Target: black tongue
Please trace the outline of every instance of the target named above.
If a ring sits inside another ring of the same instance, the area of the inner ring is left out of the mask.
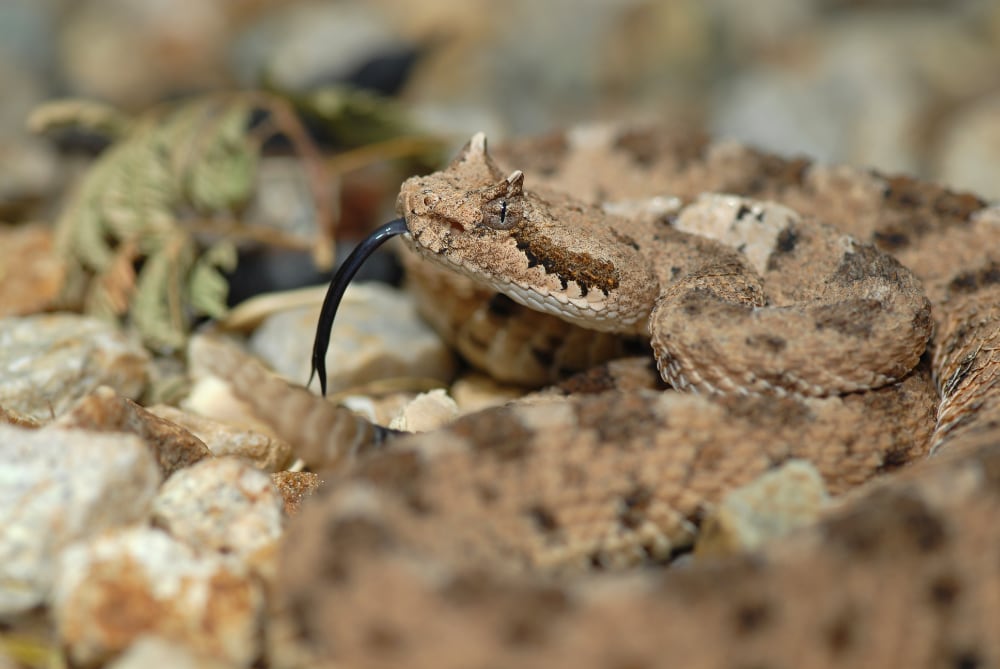
[[[381,245],[391,237],[408,232],[404,218],[398,218],[385,224],[359,243],[341,265],[330,284],[322,306],[313,346],[311,373],[307,385],[311,384],[314,375],[319,377],[322,394],[326,394],[327,381],[325,365],[325,357],[330,339],[330,332],[340,303],[348,285],[366,259]]]

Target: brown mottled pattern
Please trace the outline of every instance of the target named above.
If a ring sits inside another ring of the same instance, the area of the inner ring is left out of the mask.
[[[972,669],[1000,666],[1000,530],[1000,288],[993,279],[1000,257],[1000,216],[977,198],[906,178],[891,178],[851,167],[819,167],[726,143],[659,160],[612,133],[591,147],[561,142],[562,169],[527,175],[554,187],[574,183],[585,200],[632,198],[671,189],[688,202],[704,191],[724,189],[773,199],[895,253],[902,266],[853,243],[852,252],[865,257],[796,258],[810,242],[793,227],[774,234],[775,269],[812,265],[848,296],[837,306],[825,306],[823,326],[851,339],[866,339],[874,300],[882,301],[881,316],[914,333],[930,328],[926,310],[900,310],[887,287],[912,270],[927,292],[934,331],[927,353],[910,373],[875,390],[808,399],[734,394],[717,397],[645,390],[541,397],[474,415],[438,432],[407,437],[345,472],[306,507],[291,525],[278,597],[300,659],[310,666],[427,667],[929,667]],[[840,501],[818,525],[770,544],[762,552],[667,568],[658,565],[690,541],[704,512],[722,494],[792,457],[811,460]],[[786,354],[802,331],[789,329],[752,333],[752,347],[769,355]],[[840,345],[823,352],[845,368],[864,357],[856,347]],[[869,296],[851,293],[859,283],[883,281]],[[662,276],[685,275],[684,263],[658,268]],[[716,308],[691,298],[692,318]],[[910,467],[933,443],[939,455]],[[626,233],[644,249],[650,239],[629,229]],[[733,345],[746,346],[746,334],[733,327]],[[794,281],[776,293],[795,297]],[[600,389],[603,371],[591,381]]]
[[[472,364],[499,381],[530,387],[538,387],[632,351],[649,350],[645,339],[627,339],[613,333],[585,329],[549,314],[536,311],[514,302],[505,296],[478,287],[468,278],[422,261],[412,254],[405,254],[402,259],[420,313],[444,339]]]
[[[367,448],[377,447],[382,439],[380,429],[346,409],[335,405],[299,386],[288,383],[269,370],[255,358],[241,350],[238,346],[223,339],[202,336],[189,352],[189,356],[197,356],[198,364],[227,382],[235,396],[266,422],[286,441],[293,446],[294,454],[315,471],[342,469]]]
[[[532,189],[530,176],[515,168],[508,177],[489,155],[483,135],[477,135],[444,172],[405,181],[398,200],[414,248],[426,260],[465,274],[522,304],[597,330],[632,333],[648,329],[663,378],[679,389],[819,396],[874,388],[897,380],[916,364],[930,334],[929,305],[918,282],[906,268],[880,251],[789,209],[746,201],[738,206],[720,200],[695,202],[685,210],[676,228],[664,227],[658,217],[615,218],[566,193]],[[779,226],[776,248],[764,267],[752,267]],[[796,333],[783,348],[753,345],[790,331]],[[839,353],[848,349],[856,354],[849,361]],[[745,257],[738,250],[748,246],[755,249]]]
[[[578,283],[583,294],[593,289],[600,290],[606,293],[619,287],[619,283],[615,266],[608,262],[596,259],[587,254],[569,252],[532,226],[526,225],[515,228],[512,233],[518,248],[524,252],[528,258],[529,266],[542,265],[548,273],[557,275],[565,288],[570,281]]]

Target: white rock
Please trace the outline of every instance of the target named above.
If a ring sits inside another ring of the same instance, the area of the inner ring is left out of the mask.
[[[346,292],[333,327],[326,363],[330,389],[336,391],[374,380],[400,376],[427,377],[447,382],[453,374],[455,362],[450,350],[417,314],[414,302],[402,291],[374,282],[365,284],[352,284]],[[309,378],[311,347],[319,314],[317,307],[279,312],[268,318],[251,337],[250,347],[278,373],[298,383],[303,383]]]
[[[695,556],[724,555],[759,549],[768,541],[815,522],[829,502],[823,479],[813,464],[803,460],[789,460],[776,469],[766,472],[750,482],[728,493],[716,508],[711,511],[704,521],[695,548]]]
[[[139,343],[126,337],[112,325],[100,320],[71,314],[46,314],[19,318],[0,319],[0,405],[40,420],[47,420],[59,415],[76,401],[101,385],[110,386],[120,395],[134,400],[146,386],[151,357]]]
[[[439,428],[449,423],[459,416],[459,410],[457,404],[443,389],[436,389],[419,395],[403,407],[399,413],[389,424],[389,428],[411,432],[424,432]]]
[[[160,668],[181,669],[226,669],[234,665],[213,658],[198,654],[176,643],[157,636],[143,636],[134,643],[117,659],[108,665],[108,669],[145,669]]]
[[[144,443],[132,434],[95,434],[78,431],[34,430],[0,425],[0,614],[18,613],[42,603],[49,592],[56,556],[69,543],[109,528],[146,519],[160,479],[160,472],[152,455]]]
[[[143,635],[156,635],[191,650],[242,667],[250,666],[260,654],[259,626],[264,602],[260,584],[232,561],[209,552],[200,553],[162,531],[143,527],[110,532],[88,542],[81,542],[64,551],[59,562],[54,589],[53,610],[60,640],[73,663],[92,665],[107,661]]]
[[[472,372],[466,374],[454,382],[449,390],[457,405],[461,414],[465,414],[500,405],[522,397],[525,393],[524,388],[503,384],[482,373]]]
[[[1000,94],[995,94],[969,105],[953,116],[942,134],[940,153],[935,175],[943,182],[957,188],[969,189],[982,196],[993,199],[1000,198]]]
[[[282,531],[284,501],[269,476],[242,459],[225,457],[206,460],[177,472],[164,483],[153,503],[153,520],[175,537],[191,546],[246,557],[277,541]]]

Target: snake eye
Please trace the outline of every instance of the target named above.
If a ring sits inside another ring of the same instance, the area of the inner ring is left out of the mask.
[[[518,200],[501,197],[488,202],[483,206],[482,215],[482,224],[490,228],[498,230],[508,230],[513,228],[521,221],[520,204]]]
[[[488,199],[482,210],[482,224],[488,227],[499,230],[508,230],[518,225],[522,219],[522,202],[523,172],[515,171],[506,179],[480,192]]]

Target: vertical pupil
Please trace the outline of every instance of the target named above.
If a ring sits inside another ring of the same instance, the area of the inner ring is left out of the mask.
[[[500,222],[504,224],[505,220],[507,211],[507,202],[504,198],[501,202],[501,206],[499,216]]]

